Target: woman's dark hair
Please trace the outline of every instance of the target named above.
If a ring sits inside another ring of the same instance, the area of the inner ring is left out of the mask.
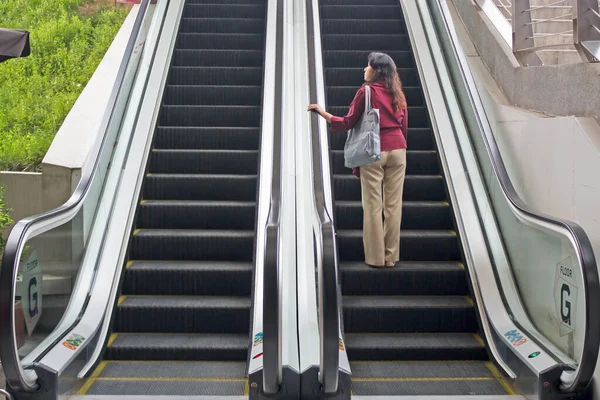
[[[402,89],[402,84],[398,74],[396,65],[390,56],[384,53],[376,52],[371,52],[368,57],[368,65],[372,67],[375,71],[375,75],[371,81],[365,84],[381,81],[384,81],[388,90],[393,94],[393,106],[395,111],[408,108],[407,107],[406,99]]]

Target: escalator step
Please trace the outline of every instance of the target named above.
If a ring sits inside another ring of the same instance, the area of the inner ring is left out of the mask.
[[[250,33],[259,34],[263,34],[265,30],[265,20],[258,18],[182,18],[179,32],[184,33],[241,33],[245,34]]]
[[[159,201],[151,200],[142,202],[139,209],[137,228],[142,229],[218,229],[243,230],[253,230],[255,224],[256,202],[195,201]]]
[[[369,3],[368,5],[356,5],[349,7],[346,5],[325,5],[320,7],[320,14],[322,19],[373,19],[402,19],[402,13],[399,5],[383,6],[372,7]]]
[[[374,360],[381,361],[404,360],[487,360],[487,352],[480,338],[468,333],[440,334],[409,333],[405,334],[373,334],[363,335],[350,333],[345,336],[345,343],[349,357],[353,360]]]
[[[464,297],[440,296],[343,296],[343,303],[345,332],[350,333],[404,333],[426,332],[430,333],[443,332],[447,333],[456,332],[477,332],[477,322],[474,308],[472,302]]]
[[[478,361],[473,362],[463,361],[452,362],[436,361],[406,361],[381,363],[360,361],[351,363],[353,378],[352,390],[354,395],[364,395],[375,396],[379,395],[428,396],[450,396],[491,395],[507,395],[507,385],[503,382],[499,381],[487,366],[489,363]]]
[[[241,201],[256,201],[256,185],[257,177],[252,175],[211,175],[175,174],[149,174],[146,178],[145,182],[144,195],[144,199],[161,200],[208,200]],[[231,188],[236,188],[236,190],[231,190]]]
[[[155,333],[247,333],[249,328],[250,320],[251,298],[247,297],[197,296],[125,296],[120,298],[117,310],[114,330],[118,332]]]
[[[158,149],[151,152],[149,172],[153,173],[196,174],[225,174],[256,175],[258,167],[258,150],[190,150]]]
[[[219,34],[209,33],[180,33],[178,40],[178,49],[185,49],[262,49],[264,45],[264,34],[241,34],[235,33],[229,34],[217,33]]]
[[[393,6],[398,4],[396,0],[321,0],[320,3],[322,5],[364,5],[379,6],[383,5],[388,6]]]
[[[402,209],[402,221],[401,225],[402,229],[441,230],[449,230],[453,229],[451,213],[451,209],[448,203],[444,202],[428,202],[404,201]],[[363,225],[363,210],[361,201],[337,201],[335,204],[337,225],[338,230],[355,229],[362,229]]]
[[[175,49],[173,59],[173,66],[182,66],[205,67],[209,66],[218,67],[262,67],[264,54],[263,50],[256,50],[240,49],[236,50],[228,49],[224,50],[220,49],[205,49],[201,50],[183,49]]]
[[[247,150],[257,150],[259,146],[260,132],[258,128],[236,127],[158,127],[155,136],[155,147],[162,149],[203,149],[207,150],[216,149]]]
[[[410,45],[408,35],[374,34],[367,35],[365,34],[331,34],[322,36],[323,47],[326,49],[347,50],[361,50],[382,51],[395,50],[395,51],[410,50]]]
[[[443,176],[436,176],[426,175],[422,176],[416,175],[407,175],[405,179],[403,198],[406,201],[444,201],[446,197]],[[334,175],[333,181],[334,185],[334,193],[336,201],[360,201],[361,197],[360,179],[354,176],[346,175]]]
[[[216,230],[185,230],[141,230],[132,237],[130,258],[136,260],[169,260],[242,261],[251,261],[253,257],[254,231]]]
[[[452,296],[469,295],[469,289],[464,268],[461,263],[451,262],[398,262],[395,268],[374,269],[363,262],[341,262],[342,290],[345,295],[402,295],[406,296],[413,295],[433,295]]]
[[[358,50],[354,51],[346,50],[332,50],[326,49],[323,53],[324,65],[328,68],[363,67],[362,68],[366,67],[368,59],[368,56],[372,50]],[[394,61],[398,68],[416,68],[411,51],[385,51]]]
[[[408,142],[409,150],[434,150],[435,148],[434,141],[431,129],[427,128],[408,128]],[[331,135],[332,139],[331,144],[332,149],[337,150],[343,150],[347,135],[343,133],[336,133]]]
[[[226,68],[218,67],[173,67],[170,72],[169,83],[173,85],[239,85],[250,86],[261,85],[263,74],[262,68],[250,67],[230,67]]]
[[[259,4],[253,3],[247,4],[219,4],[219,0],[214,0],[213,4],[206,4],[190,3],[186,4],[184,11],[184,16],[188,18],[247,18],[266,18],[266,10],[264,4]]]
[[[342,68],[329,68],[325,70],[325,78],[329,86],[341,86],[348,85],[353,87],[355,92],[364,82],[364,67],[345,68],[341,67]],[[398,73],[404,86],[420,86],[420,83],[417,70],[414,68],[398,68]],[[366,64],[366,59],[362,61]]]
[[[212,106],[174,106],[164,105],[161,110],[160,125],[165,126],[214,126],[227,127],[231,126],[236,127],[260,127],[261,106]]]
[[[461,257],[458,247],[458,240],[456,234],[451,231],[405,230],[401,231],[400,248],[400,259],[403,261],[460,261]],[[363,238],[362,230],[342,230],[337,233],[338,248],[340,248],[339,255],[341,261],[364,261]]]
[[[348,32],[351,32],[355,34],[368,34],[373,33],[373,25],[377,25],[377,33],[384,34],[406,34],[406,30],[403,24],[397,20],[387,19],[327,19],[322,22],[321,29],[322,34],[344,34]]]
[[[205,362],[199,361],[191,362],[174,361],[170,362],[160,361],[148,362],[126,361],[102,362],[93,376],[79,394],[96,395],[178,396],[193,396],[199,393],[208,396],[242,396],[247,382],[245,376],[246,362]]]
[[[262,99],[262,90],[261,86],[240,86],[236,85],[202,86],[194,86],[189,83],[184,85],[167,85],[163,100],[164,104],[169,105],[241,105],[260,106]]]
[[[413,150],[407,150],[407,160],[406,175],[439,175],[440,171],[437,152],[433,151]],[[344,166],[344,150],[335,150],[331,152],[332,156],[332,164],[333,174],[351,174],[352,170]]]
[[[430,128],[429,119],[427,109],[424,107],[411,107],[409,104],[408,111],[408,124],[409,128]],[[339,116],[345,116],[348,112],[349,108],[349,104],[345,106],[330,106],[328,111],[334,115]]]
[[[359,86],[328,86],[327,91],[327,100],[330,107],[337,106],[344,106],[348,107],[354,98]],[[425,104],[422,95],[422,89],[419,87],[413,87],[405,86],[403,89],[408,104],[412,106],[424,106]]]
[[[165,261],[134,261],[129,264],[124,277],[122,291],[124,295],[188,295],[243,296],[250,296],[253,271],[253,266],[251,262],[211,261],[193,261],[187,262]]]
[[[189,4],[238,4],[259,5],[264,5],[266,0],[187,0],[186,3]]]
[[[108,357],[114,360],[169,360],[192,361],[246,361],[249,338],[248,334],[153,334],[130,334],[119,333],[112,336],[107,347]]]

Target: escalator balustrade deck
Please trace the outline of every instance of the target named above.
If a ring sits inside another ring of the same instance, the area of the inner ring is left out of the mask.
[[[187,0],[185,6],[145,177],[134,231],[131,237],[129,259],[124,268],[121,291],[114,313],[114,320],[104,359],[78,392],[83,395],[243,395],[247,393],[246,362],[248,356],[256,208],[265,31],[266,0]]]
[[[320,0],[322,44],[328,111],[339,116],[345,115],[356,91],[361,86],[368,55],[371,51],[381,51],[390,55],[397,65],[407,99],[409,120],[407,164],[401,232],[400,261],[395,268],[373,269],[364,264],[360,183],[343,164],[344,134],[332,134],[331,154],[338,248],[342,278],[343,310],[346,347],[352,370],[352,394],[357,395],[492,395],[512,393],[511,385],[489,360],[484,341],[479,334],[478,322],[454,226],[451,209],[424,98],[401,9],[398,0]]]

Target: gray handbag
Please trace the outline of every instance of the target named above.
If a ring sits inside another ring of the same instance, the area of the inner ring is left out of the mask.
[[[381,159],[380,140],[380,123],[379,110],[372,108],[371,101],[371,92],[369,86],[365,86],[365,110],[359,121],[352,129],[348,131],[348,136],[344,148],[344,152],[345,166],[349,168],[357,167],[370,164]]]

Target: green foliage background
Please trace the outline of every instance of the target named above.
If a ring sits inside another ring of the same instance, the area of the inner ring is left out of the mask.
[[[37,170],[59,127],[98,65],[126,17],[125,9],[117,9],[111,4],[88,15],[81,15],[78,8],[91,0],[0,0],[0,27],[30,30],[31,56],[21,59],[12,59],[0,64],[0,170],[31,171]]]

